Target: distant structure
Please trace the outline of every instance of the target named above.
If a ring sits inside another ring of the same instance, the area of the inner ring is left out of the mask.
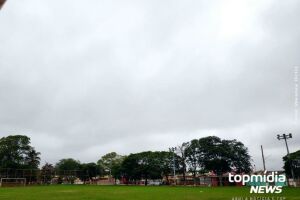
[[[0,0],[0,10],[4,4],[6,1],[7,0]]]

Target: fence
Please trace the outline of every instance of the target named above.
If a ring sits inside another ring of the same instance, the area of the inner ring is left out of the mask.
[[[0,179],[25,179],[27,185],[38,184],[74,184],[100,184],[113,184],[117,182],[117,181],[92,177],[89,177],[88,171],[78,170],[51,170],[29,169],[18,169],[0,168]],[[196,176],[198,177],[186,176],[185,179],[182,175],[178,175],[175,177],[170,176],[166,180],[165,178],[161,180],[161,184],[180,185],[209,186],[241,186],[241,183],[230,183],[227,176]],[[144,184],[143,180],[139,180],[135,181],[126,180],[126,178],[122,178],[119,182],[121,184]],[[293,186],[300,187],[300,178],[293,180],[289,179],[289,186]],[[150,183],[151,179],[147,181]],[[158,181],[154,181],[155,183]]]
[[[61,183],[75,183],[73,182],[77,179],[83,180],[81,181],[86,181],[90,178],[87,171],[77,170],[50,170],[28,169],[18,169],[0,168],[0,179],[7,178],[5,179],[12,178],[21,178],[26,179],[26,184],[40,184]]]

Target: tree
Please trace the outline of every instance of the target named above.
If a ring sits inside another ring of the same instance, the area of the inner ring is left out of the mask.
[[[158,155],[157,152],[156,152],[146,151],[148,152],[143,152],[136,154],[136,168],[139,173],[140,178],[145,179],[145,185],[147,185],[149,179],[156,179],[161,178],[161,172],[158,159],[157,158]]]
[[[112,176],[112,167],[113,169],[115,165],[120,165],[120,164],[123,160],[123,156],[119,155],[115,152],[112,152],[107,154],[103,156],[102,156],[100,160],[97,161],[98,165],[104,169],[104,171],[108,172],[108,175]]]
[[[159,166],[161,173],[162,176],[166,177],[166,184],[169,184],[169,176],[174,173],[174,169],[176,173],[180,171],[180,167],[179,163],[180,157],[177,155],[170,149],[171,150],[167,152],[165,151],[158,152],[157,159],[158,157]]]
[[[129,181],[133,181],[136,183],[137,180],[145,179],[145,185],[147,185],[149,179],[162,179],[162,176],[167,176],[171,173],[172,169],[171,156],[172,156],[171,152],[163,152],[155,151],[157,152],[145,151],[147,152],[143,152],[134,154],[130,154],[130,155],[126,157],[122,163],[121,168],[122,175],[128,179]]]
[[[117,180],[117,179],[121,179],[122,177],[122,162],[118,162],[120,163],[116,163],[113,165],[111,170],[112,176],[115,180],[115,185]]]
[[[143,159],[145,159],[146,160],[145,171],[146,169],[145,174],[144,178],[146,179],[146,183],[144,184],[147,184],[147,178],[152,179],[162,179],[163,174],[164,176],[164,170],[165,172],[166,173],[170,173],[167,171],[171,171],[167,168],[169,167],[168,164],[166,165],[165,161],[168,161],[168,158],[166,157],[169,152],[164,152],[158,151],[152,152],[150,151],[143,154]],[[147,174],[148,172],[148,176]]]
[[[1,138],[0,141],[0,167],[3,168],[22,169],[26,168],[27,169],[37,169],[40,162],[39,152],[35,151],[34,147],[30,146],[30,138],[26,136],[22,135],[12,135],[10,136]]]
[[[123,156],[118,156],[114,161],[111,166],[111,174],[112,176],[115,180],[115,185],[117,180],[117,179],[121,179],[122,177],[122,164],[124,160],[127,157]]]
[[[100,166],[99,166],[95,163],[83,163],[82,165],[81,163],[80,169],[81,171],[80,176],[81,176],[80,178],[84,181],[91,179],[93,177],[95,177],[101,174],[101,171]]]
[[[230,166],[230,170],[234,170],[237,173],[249,173],[251,170],[251,157],[248,152],[248,148],[244,146],[244,144],[234,139],[235,140],[222,140],[222,144],[224,152],[227,153],[228,161]]]
[[[80,168],[80,162],[75,160],[71,158],[66,158],[68,159],[61,159],[58,163],[57,162],[55,167],[57,170],[64,171],[72,171],[79,170]]]
[[[199,141],[195,139],[188,144],[188,145],[185,151],[185,154],[188,166],[189,166],[189,171],[191,171],[193,175],[194,183],[195,185],[196,183],[196,175],[199,164],[200,161],[201,163],[200,150]]]
[[[41,172],[41,176],[43,183],[50,184],[55,171],[55,169],[53,165],[48,163],[46,163],[43,167],[42,165]]]
[[[35,149],[31,147],[28,151],[27,155],[25,157],[25,166],[27,166],[27,168],[34,169],[38,169],[38,167],[40,163],[40,156],[39,158],[40,153],[35,151]]]
[[[55,166],[56,170],[60,176],[60,179],[67,181],[69,183],[73,184],[75,179],[78,177],[80,177],[81,173],[80,169],[81,165],[80,162],[75,160],[71,158],[66,158],[68,159],[61,159]]]
[[[188,148],[189,144],[188,142],[185,142],[175,148],[176,150],[176,154],[178,155],[179,159],[178,161],[180,166],[181,166],[181,170],[183,175],[183,181],[185,186],[186,184],[186,179],[187,163],[186,165],[187,160],[186,153],[186,149]]]
[[[284,167],[283,167],[288,177],[292,177],[291,170],[293,170],[295,179],[300,177],[300,150],[297,151],[292,153],[291,152],[289,156],[287,155],[283,157],[284,165]]]
[[[125,158],[123,162],[122,163],[121,168],[121,172],[123,176],[124,177],[129,181],[134,181],[135,184],[136,182],[136,181],[141,179],[141,170],[139,164],[139,155],[138,153],[136,154],[131,154]]]
[[[232,171],[233,170],[239,173],[243,172],[247,173],[251,171],[251,165],[250,160],[251,158],[246,147],[242,143],[235,140],[222,140],[215,136],[211,136],[199,139],[199,147],[201,158],[199,161],[199,165],[209,172],[211,170],[216,172],[217,174],[221,175],[226,172]]]

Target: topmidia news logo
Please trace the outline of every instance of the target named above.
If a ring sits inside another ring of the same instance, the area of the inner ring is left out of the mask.
[[[278,175],[278,172],[273,172],[269,173],[266,171],[264,171],[263,175],[233,175],[229,172],[229,182],[234,183],[234,182],[238,183],[242,183],[244,185],[249,185],[251,186],[250,191],[250,193],[274,193],[278,194],[282,192],[282,188],[283,186],[286,182],[286,176],[281,174],[282,175]]]

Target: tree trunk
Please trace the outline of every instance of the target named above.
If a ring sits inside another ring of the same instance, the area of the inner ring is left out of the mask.
[[[222,172],[219,177],[220,182],[220,186],[223,186],[223,182],[222,177],[223,179],[222,174]]]
[[[186,186],[186,177],[184,173],[184,186]]]
[[[185,167],[184,165],[183,174],[183,180],[185,186],[186,184],[186,172]]]
[[[195,172],[194,170],[193,175],[194,186],[196,186],[196,170]]]

